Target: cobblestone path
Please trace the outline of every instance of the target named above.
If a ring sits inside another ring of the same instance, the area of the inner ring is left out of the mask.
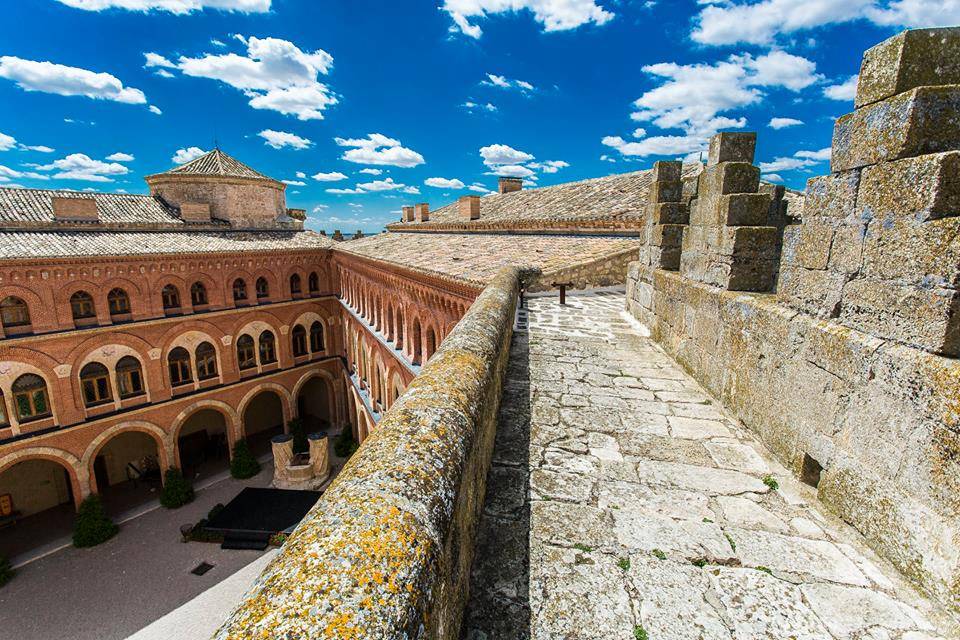
[[[955,627],[860,542],[854,531],[818,507],[814,490],[798,482],[712,400],[623,313],[623,294],[605,293],[568,298],[568,307],[560,307],[557,298],[532,298],[526,318],[518,318],[477,548],[464,636],[469,640],[529,638],[542,639],[666,640],[789,639],[925,640],[960,637]]]

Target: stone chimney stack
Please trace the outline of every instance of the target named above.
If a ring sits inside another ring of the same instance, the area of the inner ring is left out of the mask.
[[[789,226],[785,235],[778,293],[788,305],[874,336],[895,340],[925,350],[954,357],[960,356],[960,244],[956,238],[960,225],[960,62],[960,27],[908,30],[871,48],[864,54],[853,112],[835,121],[830,175],[809,179],[801,224]]]
[[[460,218],[464,220],[475,220],[480,218],[480,196],[476,195],[468,195],[459,197],[458,204]]]
[[[415,205],[414,206],[414,217],[417,222],[429,222],[429,203],[420,203]]]
[[[80,197],[56,196],[52,198],[52,204],[54,217],[57,221],[72,222],[98,222],[98,213],[96,200],[91,197]]]
[[[414,217],[414,206],[403,206],[402,209],[403,214],[402,217],[402,222],[413,222],[415,218]]]
[[[334,232],[332,236],[332,240],[337,241],[343,241],[344,239],[343,235],[339,229],[335,229]]]
[[[502,194],[515,192],[522,190],[522,178],[506,177],[499,177],[498,182],[498,193]]]

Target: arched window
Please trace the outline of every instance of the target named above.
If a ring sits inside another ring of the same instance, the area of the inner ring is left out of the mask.
[[[210,342],[203,342],[196,348],[196,364],[197,376],[199,380],[204,380],[216,377],[218,375],[217,370],[216,350]]]
[[[237,353],[238,365],[241,370],[248,369],[256,367],[256,357],[254,339],[250,336],[244,333],[237,341]]]
[[[9,425],[9,419],[5,399],[1,391],[0,394],[0,427],[5,427]]]
[[[308,354],[307,346],[306,331],[303,326],[298,324],[296,325],[292,331],[292,343],[294,356],[303,356]]]
[[[84,402],[85,406],[90,407],[99,405],[112,400],[112,394],[109,379],[109,371],[103,364],[96,362],[91,362],[84,366],[80,372],[80,378]]]
[[[269,286],[267,281],[265,277],[261,277],[256,280],[255,286],[256,292],[256,296],[258,300],[268,298],[269,296]]]
[[[108,304],[110,315],[115,316],[127,314],[131,313],[129,297],[125,290],[118,288],[113,288],[108,294]]]
[[[264,331],[259,338],[259,352],[261,365],[276,362],[275,338],[273,333],[269,331]]]
[[[290,289],[291,295],[297,295],[301,293],[301,277],[297,274],[292,274],[290,277]]]
[[[237,278],[233,284],[233,295],[234,301],[243,301],[247,300],[247,291],[246,282],[241,278]]]
[[[191,296],[191,302],[193,306],[200,306],[207,305],[208,303],[207,291],[205,285],[201,282],[198,281],[193,283],[190,290]]]
[[[324,331],[322,323],[318,321],[312,323],[310,330],[310,348],[311,352],[316,353],[322,352],[325,348],[324,343]]]
[[[182,385],[192,381],[190,361],[190,356],[187,350],[182,347],[176,347],[170,353],[168,357],[168,364],[172,386]]]
[[[142,370],[140,363],[137,359],[132,356],[125,356],[118,361],[116,368],[116,372],[118,392],[121,399],[138,396],[144,393],[144,388]]]
[[[434,331],[432,327],[428,327],[426,331],[426,359],[430,359],[436,350],[436,336]]]
[[[78,291],[71,296],[70,301],[72,313],[74,319],[82,319],[95,317],[95,310],[93,298],[90,294],[84,291]]]
[[[310,272],[308,279],[308,288],[310,294],[315,294],[319,292],[319,280],[317,272]]]
[[[162,303],[164,309],[179,309],[181,305],[179,291],[176,286],[172,284],[167,284],[162,290]]]
[[[12,388],[14,403],[18,420],[24,422],[50,416],[51,410],[45,381],[40,376],[33,374],[23,374],[13,382]]]
[[[398,349],[403,349],[404,335],[403,317],[399,306],[396,310],[395,319],[396,332],[394,337],[394,341]]]
[[[0,301],[0,319],[4,328],[8,328],[22,326],[26,326],[31,324],[30,316],[28,307],[24,300],[18,297],[13,296],[9,296]]]

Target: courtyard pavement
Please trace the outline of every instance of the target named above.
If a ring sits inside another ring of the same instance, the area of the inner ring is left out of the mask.
[[[147,505],[142,508],[148,511],[123,523],[118,534],[107,543],[88,549],[63,548],[19,568],[14,579],[0,590],[0,637],[21,640],[122,640],[232,575],[265,553],[254,551],[222,551],[216,543],[180,542],[179,525],[199,521],[215,504],[228,502],[245,486],[265,487],[270,484],[273,474],[273,463],[267,463],[259,475],[245,481],[225,479],[200,490],[192,503],[174,511]],[[201,561],[213,564],[214,568],[201,577],[190,573]]]
[[[624,294],[609,291],[569,297],[564,308],[555,296],[528,299],[529,310],[518,314],[477,547],[464,636],[469,640],[533,639],[690,640],[800,639],[919,640],[960,637],[957,622],[918,594],[891,567],[866,548],[857,533],[821,508],[813,489],[801,484],[646,336],[645,330],[624,312]]]

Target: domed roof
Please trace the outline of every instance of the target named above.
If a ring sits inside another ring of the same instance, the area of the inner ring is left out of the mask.
[[[276,181],[244,164],[219,149],[219,147],[191,161],[157,175],[181,175],[231,177]]]

